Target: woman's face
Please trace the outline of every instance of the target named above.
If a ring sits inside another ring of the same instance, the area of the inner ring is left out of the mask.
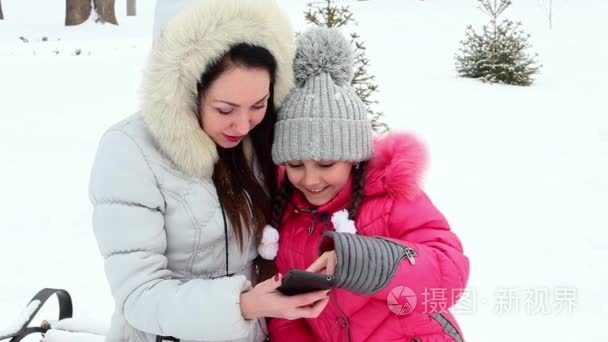
[[[306,160],[302,161],[290,161],[285,164],[288,178],[293,185],[304,194],[309,203],[316,206],[322,206],[332,199],[341,191],[348,181],[353,166],[353,162],[341,161],[323,161]]]
[[[262,121],[266,112],[269,97],[270,81],[270,75],[268,71],[262,68],[249,68],[238,66],[232,66],[227,69],[214,81],[210,85],[200,98],[201,103],[199,116],[202,129],[216,144],[224,148],[232,148],[238,145],[245,136],[257,125]]]

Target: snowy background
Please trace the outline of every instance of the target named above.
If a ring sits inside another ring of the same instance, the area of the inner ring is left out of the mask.
[[[455,77],[453,56],[468,24],[479,25],[488,21],[472,0],[372,0],[349,3],[359,24],[355,29],[368,46],[368,55],[381,92],[376,96],[391,128],[416,132],[428,145],[432,157],[425,188],[459,235],[471,260],[470,289],[455,312],[468,341],[607,341],[608,295],[608,107],[608,43],[607,2],[603,0],[553,0],[554,23],[551,31],[539,0],[517,0],[505,16],[522,22],[544,67],[534,86],[526,88],[485,84]],[[0,267],[0,330],[18,316],[31,296],[42,287],[66,288],[74,296],[75,316],[103,324],[108,321],[113,307],[91,226],[91,211],[87,190],[90,169],[100,135],[111,124],[138,110],[138,87],[143,65],[151,42],[154,1],[138,1],[138,16],[126,18],[124,0],[115,1],[120,27],[88,22],[77,27],[63,28],[65,0],[1,0],[6,20],[0,21]],[[304,29],[305,0],[281,0],[298,30]],[[55,308],[41,311],[41,319],[55,315]]]

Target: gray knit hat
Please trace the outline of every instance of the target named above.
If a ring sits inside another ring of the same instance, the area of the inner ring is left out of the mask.
[[[302,33],[298,38],[294,67],[296,86],[290,93],[279,110],[272,149],[272,157],[275,164],[280,164],[292,160],[340,160],[357,162],[369,159],[372,153],[372,133],[371,124],[367,117],[367,109],[351,85],[353,77],[353,52],[350,44],[337,29],[315,28]]]

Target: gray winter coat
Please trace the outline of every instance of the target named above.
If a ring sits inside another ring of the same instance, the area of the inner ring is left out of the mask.
[[[246,236],[243,251],[238,247],[230,222],[224,222],[215,187],[211,178],[217,155],[215,144],[199,127],[196,110],[196,85],[207,64],[225,53],[232,44],[247,42],[265,47],[272,53],[278,63],[274,93],[275,105],[279,105],[292,86],[293,35],[286,16],[279,10],[273,0],[202,0],[194,3],[168,23],[154,46],[144,75],[142,111],[111,127],[102,137],[93,167],[90,183],[90,197],[94,207],[94,229],[99,248],[105,260],[105,270],[115,302],[115,311],[106,342],[154,342],[157,335],[178,337],[184,342],[197,341],[254,341],[262,339],[258,322],[245,320],[241,314],[239,301],[241,293],[250,288],[253,275],[253,260],[257,255],[255,240]],[[226,276],[226,245],[228,252],[228,272],[235,275]]]

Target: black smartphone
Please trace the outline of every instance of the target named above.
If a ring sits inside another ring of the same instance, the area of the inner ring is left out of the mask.
[[[330,289],[334,286],[335,280],[334,276],[317,273],[294,269],[292,269],[287,273],[283,279],[282,285],[277,289],[284,294],[289,296],[311,292]]]

